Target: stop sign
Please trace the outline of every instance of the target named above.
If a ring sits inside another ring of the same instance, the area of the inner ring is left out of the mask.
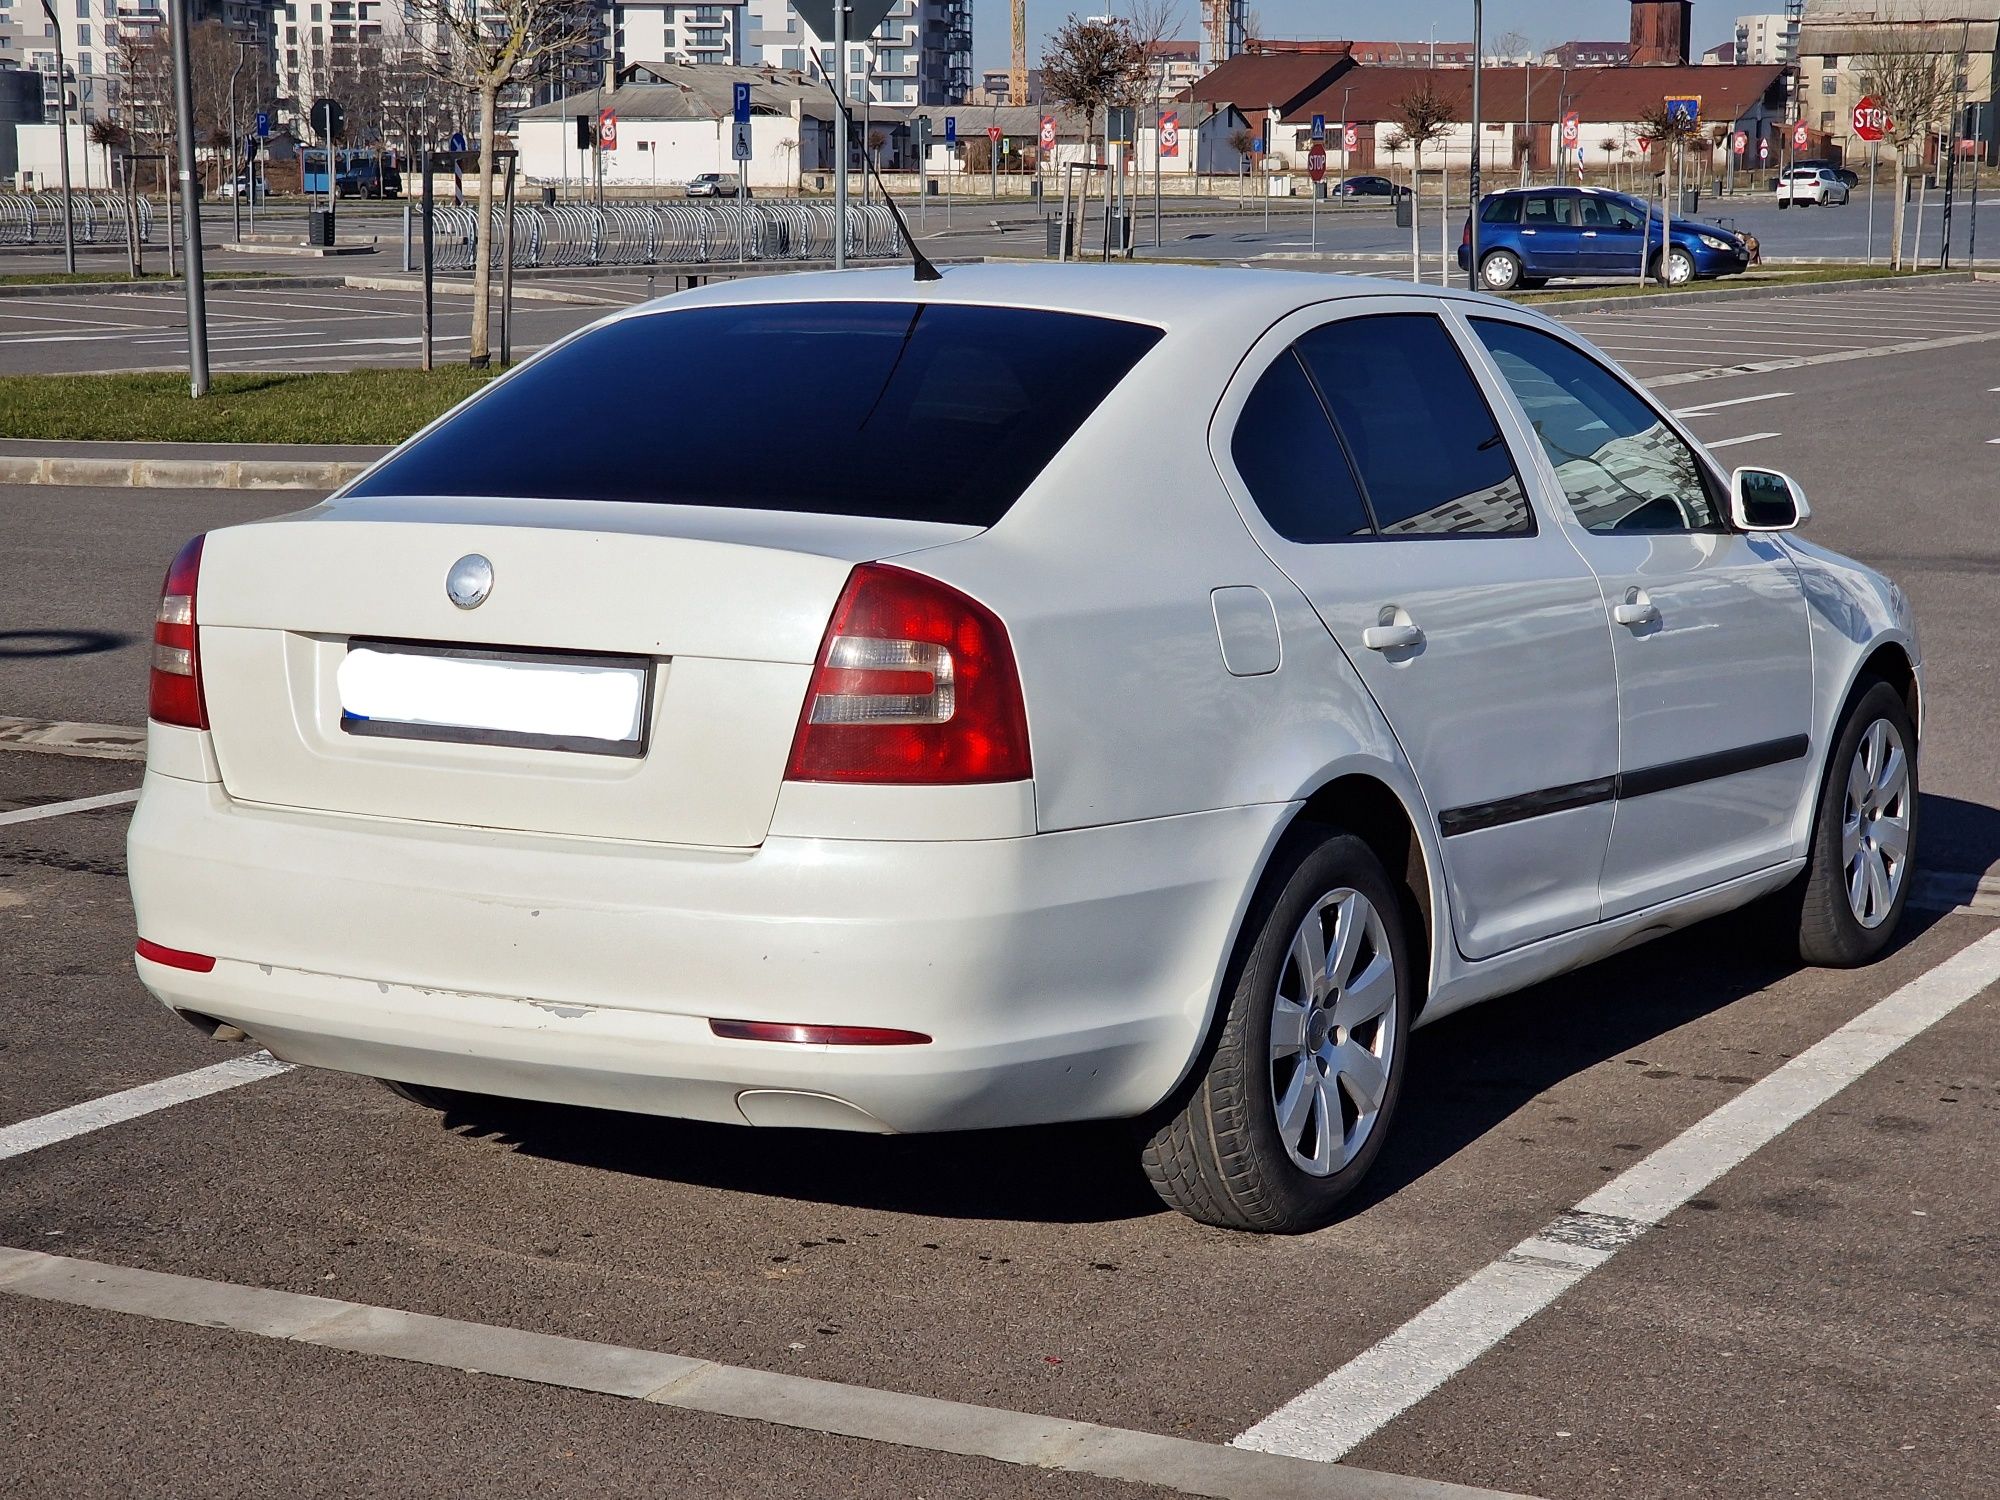
[[[1872,95],[1862,97],[1855,105],[1852,112],[1852,127],[1855,134],[1864,141],[1879,142],[1883,137],[1890,122],[1885,111]]]
[[[1315,141],[1309,152],[1307,162],[1309,178],[1315,183],[1323,182],[1327,169],[1327,157],[1323,143]]]

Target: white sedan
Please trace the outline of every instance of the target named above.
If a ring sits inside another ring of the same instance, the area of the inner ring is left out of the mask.
[[[1792,536],[1806,503],[1781,473],[1722,469],[1649,394],[1562,326],[1497,300],[1325,276],[1184,267],[984,267],[920,285],[902,271],[741,279],[627,310],[543,352],[419,434],[323,505],[190,541],[169,570],[156,628],[148,766],[129,844],[141,979],[190,1022],[296,1062],[374,1076],[439,1107],[498,1094],[766,1127],[925,1132],[1119,1116],[1138,1121],[1145,1170],[1168,1203],[1214,1225],[1291,1232],[1325,1224],[1377,1157],[1399,1100],[1411,1027],[1761,897],[1808,963],[1861,964],[1887,944],[1911,887],[1922,671],[1909,602],[1888,579]]]
[[[1850,189],[1833,170],[1825,168],[1797,167],[1787,170],[1780,178],[1776,192],[1778,205],[1781,209],[1798,206],[1846,205],[1850,200]]]

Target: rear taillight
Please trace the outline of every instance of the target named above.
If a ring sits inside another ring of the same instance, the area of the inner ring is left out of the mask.
[[[787,770],[788,780],[861,783],[960,784],[1023,780],[1031,775],[1028,733],[1019,677],[1007,632],[998,617],[978,602],[934,579],[881,564],[863,564],[852,572],[832,615],[804,703]]]
[[[1469,246],[1471,242],[1471,221],[1469,217],[1463,225],[1462,229],[1461,246]]]
[[[183,546],[167,570],[155,626],[149,690],[149,717],[162,723],[200,729],[208,728],[202,689],[196,625],[196,592],[204,537],[197,536]]]

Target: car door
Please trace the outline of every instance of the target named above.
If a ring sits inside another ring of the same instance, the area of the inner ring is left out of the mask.
[[[1519,234],[1525,274],[1532,276],[1568,276],[1577,272],[1581,243],[1577,226],[1573,223],[1574,195],[1549,192],[1531,193],[1523,203]]]
[[[1796,815],[1819,760],[1810,743],[1812,688],[1808,607],[1794,566],[1775,538],[1736,532],[1727,523],[1726,488],[1710,463],[1635,386],[1583,348],[1550,330],[1496,313],[1469,319],[1540,441],[1548,472],[1572,511],[1574,541],[1601,581],[1616,656],[1621,729],[1616,814],[1603,879],[1603,912],[1608,920],[1777,864],[1789,857]]]
[[[1576,201],[1579,223],[1579,249],[1578,266],[1581,271],[1607,274],[1637,275],[1641,252],[1646,240],[1643,216],[1621,200],[1606,195],[1593,193],[1580,196]]]
[[[1414,769],[1439,832],[1458,946],[1474,959],[1595,922],[1618,747],[1614,663],[1597,581],[1556,526],[1536,516],[1519,475],[1527,433],[1504,434],[1491,405],[1505,394],[1472,366],[1433,301],[1369,297],[1366,311],[1331,318],[1319,309],[1280,323],[1246,363],[1218,421],[1217,457],[1254,535],[1312,604],[1389,723]]]

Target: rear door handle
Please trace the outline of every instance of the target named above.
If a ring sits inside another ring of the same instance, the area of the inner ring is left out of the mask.
[[[1424,642],[1424,632],[1414,624],[1391,624],[1367,627],[1362,634],[1362,642],[1365,648],[1382,652],[1416,647]]]
[[[1660,612],[1643,589],[1634,588],[1629,590],[1625,601],[1614,605],[1611,612],[1613,620],[1618,624],[1629,627],[1641,627],[1656,623],[1661,619]]]

